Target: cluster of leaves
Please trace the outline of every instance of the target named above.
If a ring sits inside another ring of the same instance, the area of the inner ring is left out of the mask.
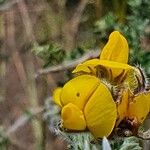
[[[142,150],[142,149],[139,143],[140,143],[139,139],[135,137],[130,137],[123,139],[125,140],[121,139],[108,141],[106,138],[103,138],[103,140],[95,141],[91,141],[91,135],[88,133],[72,134],[64,135],[64,133],[62,134],[63,138],[66,137],[65,139],[70,143],[70,147],[69,148],[73,150],[84,150],[82,149],[91,150],[100,150],[98,149],[107,150],[112,150],[110,149],[117,150],[130,150],[128,149],[137,150]]]
[[[44,63],[43,67],[45,68],[49,66],[56,65],[61,63],[65,60],[73,60],[79,58],[85,53],[85,49],[81,47],[78,47],[68,52],[65,51],[61,46],[57,44],[51,43],[52,44],[44,45],[45,46],[34,45],[33,50],[32,48],[32,52],[42,59]]]
[[[44,65],[43,66],[44,68],[51,65],[55,65],[62,62],[63,61],[66,54],[64,50],[62,49],[61,48],[61,47],[56,44],[50,44],[48,45],[41,46],[37,45],[34,45],[33,50],[32,48],[32,52],[36,54],[38,56],[44,61]]]
[[[113,30],[117,30],[123,33],[128,41],[130,49],[130,54],[131,56],[130,63],[135,64],[141,64],[145,69],[149,76],[150,74],[150,68],[149,70],[150,61],[148,61],[150,58],[150,51],[147,50],[147,51],[142,47],[141,40],[144,38],[149,38],[150,36],[150,31],[149,31],[146,29],[150,27],[149,13],[150,15],[150,1],[148,0],[127,0],[127,6],[128,10],[127,11],[127,15],[125,18],[124,22],[119,22],[119,18],[112,12],[110,12],[103,17],[103,18],[96,22],[95,27],[95,33],[98,38],[98,41],[101,41],[106,42],[108,36]]]
[[[5,1],[6,0],[0,0],[0,4],[3,4]]]

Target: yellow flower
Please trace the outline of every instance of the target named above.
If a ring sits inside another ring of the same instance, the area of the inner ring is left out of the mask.
[[[133,118],[133,120],[136,119],[137,121],[137,123],[138,125],[143,123],[143,122],[150,111],[150,93],[141,93],[139,94],[135,96],[134,95],[132,101],[129,102],[128,111],[127,118],[132,120]]]
[[[117,105],[119,106],[117,107],[118,113],[118,118],[116,124],[117,127],[123,119],[124,121],[124,119],[128,121],[129,120],[133,126],[138,127],[141,125],[150,111],[150,95],[149,91],[148,93],[143,92],[138,94],[139,95],[134,95],[128,90],[124,90],[121,99],[121,103]]]
[[[61,115],[63,127],[69,130],[79,131],[83,131],[87,129],[97,138],[101,138],[104,136],[108,137],[112,132],[114,128],[119,126],[122,122],[122,120],[130,120],[133,124],[137,123],[137,128],[144,121],[147,115],[150,111],[150,92],[145,92],[146,84],[144,75],[141,69],[131,66],[127,64],[129,52],[128,48],[128,44],[126,40],[117,30],[111,33],[108,42],[102,51],[99,59],[92,59],[84,62],[78,65],[72,72],[78,74],[78,76],[69,81],[65,84],[63,88],[59,88],[54,91],[53,96],[55,103],[61,107]],[[115,86],[117,89],[116,91],[112,91]]]
[[[54,101],[57,103],[61,103],[62,108],[61,115],[62,120],[63,124],[63,127],[68,129],[71,130],[80,131],[84,131],[87,127],[91,133],[97,138],[101,138],[104,136],[109,136],[114,128],[117,116],[117,112],[116,105],[108,88],[97,78],[93,76],[87,75],[81,75],[71,80],[65,84],[60,93],[56,91],[54,96],[55,97],[61,96],[59,98],[60,102],[58,102],[58,99]]]
[[[128,48],[128,44],[126,40],[118,31],[115,31],[110,34],[109,39],[107,43],[101,52],[100,59],[92,59],[84,62],[78,65],[77,66],[72,72],[80,75],[81,74],[88,74],[96,76],[102,79],[106,80],[112,84],[117,86],[121,84],[123,88],[122,95],[121,93],[119,105],[118,103],[117,105],[118,115],[116,126],[118,126],[121,121],[126,117],[130,116],[129,118],[134,116],[136,113],[135,117],[139,118],[141,113],[142,116],[145,115],[144,120],[147,114],[144,111],[148,112],[147,108],[145,111],[144,107],[145,105],[143,100],[140,103],[143,108],[139,113],[138,115],[136,111],[139,109],[139,100],[133,106],[132,101],[132,100],[129,93],[133,95],[138,93],[142,91],[143,90],[144,91],[145,86],[144,79],[143,75],[140,69],[129,65],[127,64],[128,60],[129,51]],[[131,113],[127,114],[128,108],[130,110],[129,112]],[[145,99],[142,95],[141,98],[142,99]],[[137,99],[139,98],[134,98]],[[127,106],[129,105],[130,107]]]

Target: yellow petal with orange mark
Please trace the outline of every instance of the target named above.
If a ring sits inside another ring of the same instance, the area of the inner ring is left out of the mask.
[[[114,61],[122,63],[126,63],[128,62],[128,58],[129,52],[128,45],[127,41],[123,35],[117,31],[115,31],[110,34],[109,39],[107,43],[103,49],[101,53],[100,58],[102,60],[107,60]]]
[[[61,95],[61,102],[63,106],[69,104],[67,103],[72,103],[79,107],[81,109],[83,109],[85,105],[89,98],[98,86],[100,84],[100,80],[94,76],[86,75],[80,75],[82,76],[78,76],[74,78],[65,84],[62,90]]]
[[[125,64],[113,61],[101,60],[100,61],[99,65],[111,70],[113,79],[117,78],[120,74],[126,74],[129,70],[133,70],[133,67],[127,64]]]
[[[85,64],[80,64],[78,65],[77,66],[72,72],[73,73],[79,73],[83,74],[81,73],[86,74],[96,74],[95,69],[94,67],[92,71],[92,66],[89,66]]]
[[[131,66],[130,65],[117,62],[113,61],[103,60],[96,59],[92,59],[87,61],[86,61],[83,63],[78,65],[73,71],[73,73],[80,73],[80,72],[85,74],[88,73],[86,74],[91,74],[97,76],[98,69],[100,69],[101,73],[106,76],[105,77],[106,78],[107,78],[106,75],[109,79],[113,81],[113,80],[117,81],[117,79],[120,83],[122,81],[126,74],[129,70],[133,70],[135,69]]]
[[[62,89],[63,88],[60,87],[56,88],[53,92],[53,99],[55,103],[61,107],[62,106],[60,98],[61,93]]]
[[[138,95],[133,98],[133,102],[131,102],[129,103],[128,112],[128,117],[129,119],[133,119],[136,118],[138,122],[139,123],[143,123],[143,122],[148,114],[150,110],[149,103],[149,96],[145,95],[145,93],[142,93]]]
[[[109,90],[108,89],[103,83],[101,83],[90,98],[85,107],[84,112],[85,117],[87,125],[88,128],[93,135],[97,138],[101,138],[105,136],[108,137],[111,133],[115,125],[115,124],[117,117],[117,112],[116,105]]]
[[[127,112],[129,101],[129,92],[130,91],[127,90],[123,91],[122,96],[120,100],[120,103],[117,105],[118,117],[116,124],[116,128],[118,126],[123,119],[127,116]]]
[[[78,65],[77,66],[72,72],[73,73],[81,73],[79,72],[84,73],[96,75],[96,68],[95,68],[100,62],[100,60],[98,59],[90,59],[92,60],[88,60]]]
[[[61,115],[61,116],[63,123],[63,127],[70,130],[82,131],[86,129],[86,124],[84,116],[82,111],[75,105],[71,103],[68,104],[62,108]]]

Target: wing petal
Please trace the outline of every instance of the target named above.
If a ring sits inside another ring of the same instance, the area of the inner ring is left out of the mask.
[[[101,138],[105,136],[108,137],[111,133],[115,125],[116,120],[117,116],[117,111],[115,102],[114,102],[110,92],[107,87],[103,84],[101,83],[93,94],[88,102],[85,107],[84,112],[87,125],[88,128],[91,132],[96,138]]]
[[[146,93],[142,93],[140,94],[135,97],[134,96],[133,102],[131,102],[129,103],[128,114],[129,119],[133,119],[136,118],[138,122],[139,123],[143,123],[143,122],[148,114],[150,110],[149,109],[149,100],[147,95],[144,94]]]
[[[62,106],[61,102],[60,97],[62,90],[63,89],[59,87],[57,88],[53,91],[53,99],[55,103],[61,107],[62,107]]]

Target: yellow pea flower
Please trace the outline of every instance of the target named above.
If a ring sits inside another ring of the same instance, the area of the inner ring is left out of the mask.
[[[127,117],[130,119],[135,119],[135,118],[137,119],[137,123],[140,124],[142,124],[146,117],[150,111],[150,93],[141,93],[137,95],[138,96],[133,97],[133,100],[129,102],[128,111]]]
[[[109,90],[106,85],[103,84],[99,79],[94,76],[88,75],[80,75],[82,76],[78,76],[71,80],[67,82],[61,90],[60,99],[62,107],[61,116],[63,124],[64,127],[69,130],[80,131],[84,131],[87,127],[91,133],[97,138],[101,138],[104,136],[109,136],[114,128],[117,116],[117,112],[116,105]],[[59,104],[57,100],[56,103],[58,103]]]
[[[131,120],[137,119],[137,126],[143,122],[147,115],[150,111],[150,92],[145,92],[146,86],[144,74],[140,68],[131,66],[127,64],[129,52],[128,48],[128,44],[126,40],[118,31],[111,32],[111,34],[107,43],[102,51],[99,59],[92,59],[84,62],[78,65],[73,71],[73,73],[79,74],[79,75],[66,83],[63,88],[59,88],[54,91],[53,96],[54,102],[62,108],[61,113],[62,123],[64,127],[69,130],[79,131],[83,131],[87,129],[93,134],[95,138],[101,138],[104,136],[108,137],[112,132],[114,128],[119,126],[122,121],[127,119]],[[115,96],[111,89],[114,85],[120,87],[119,93],[117,98],[113,97]],[[108,88],[104,83],[104,80],[113,85]]]
[[[116,123],[116,127],[120,124],[122,120],[130,121],[131,125],[137,128],[141,125],[150,111],[150,95],[149,91],[148,93],[142,92],[144,93],[139,93],[138,95],[134,95],[128,90],[124,90],[121,98],[121,102],[122,103],[118,104],[117,108],[118,114],[118,118]]]

